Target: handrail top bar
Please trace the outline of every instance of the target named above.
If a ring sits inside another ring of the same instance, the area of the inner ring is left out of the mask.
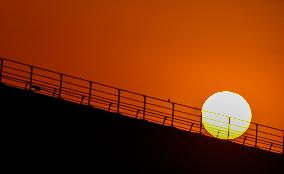
[[[0,57],[1,62],[3,60],[17,64],[18,64],[29,67],[33,67],[33,68],[49,72],[61,75],[65,77],[69,77],[75,79],[87,82],[91,82],[91,83],[106,87],[121,91],[121,92],[125,92],[140,96],[142,96],[151,99],[157,100],[163,102],[174,104],[178,106],[180,106],[196,110],[201,111],[201,109],[199,108],[186,105],[179,103],[174,102],[159,98],[150,96],[135,92],[119,88],[108,85],[107,85],[93,81],[84,79],[82,78],[67,74],[63,73],[59,73],[59,72],[43,68],[36,66],[31,65],[17,61],[8,59],[6,58]],[[250,123],[256,125],[272,129],[279,131],[283,131],[284,134],[284,130],[282,129],[276,128],[269,126],[257,123],[251,121]]]
[[[61,74],[60,73],[52,70],[46,69],[32,65],[31,65],[17,61],[5,58],[1,57],[0,58],[1,59],[2,59],[6,61],[11,62],[25,66],[31,67],[42,70],[57,74]]]
[[[283,131],[284,133],[284,129],[275,128],[270,126],[265,125],[257,123],[254,124],[258,124],[260,126],[272,129],[279,131]]]
[[[88,80],[87,80],[83,78],[77,77],[72,75],[60,73],[59,72],[47,69],[36,66],[31,65],[17,61],[8,59],[6,58],[0,57],[0,59],[1,59],[18,64],[30,67],[32,66],[33,68],[42,70],[53,73],[58,74],[63,74],[63,76],[73,78],[79,80],[85,81],[87,82],[91,82],[95,84],[110,88],[118,90],[121,90],[121,92],[126,92],[131,93],[136,95],[145,96],[148,98],[149,98],[161,101],[163,102],[174,103],[177,105],[190,108],[192,109],[201,110],[199,108],[186,105],[174,102],[170,102],[164,99],[162,99],[150,96],[135,92],[119,88],[108,85],[103,84],[101,83]]]

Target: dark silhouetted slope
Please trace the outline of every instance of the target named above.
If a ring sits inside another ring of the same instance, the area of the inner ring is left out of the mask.
[[[6,86],[1,84],[0,89],[1,115],[4,127],[3,133],[7,138],[4,142],[12,160],[20,159],[20,163],[28,162],[31,168],[40,167],[39,172],[52,169],[52,171],[62,171],[78,169],[83,173],[84,170],[100,173],[211,173],[283,173],[283,156],[265,151],[239,145],[228,141],[224,141],[180,130],[170,127],[166,127],[145,121],[122,116],[122,115],[64,101],[59,99],[38,94],[31,91],[26,91]]]

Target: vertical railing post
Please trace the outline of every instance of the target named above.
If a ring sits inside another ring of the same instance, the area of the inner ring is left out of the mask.
[[[175,103],[172,103],[172,121],[171,125],[173,128],[174,124],[174,115],[175,107]]]
[[[62,90],[63,76],[62,72],[61,74],[60,72],[60,80],[59,89],[59,93],[58,97],[61,98]]]
[[[143,109],[143,121],[145,119],[146,109],[146,96],[144,96],[144,100]]]
[[[247,137],[245,136],[244,138],[243,145],[245,145],[245,142]]]
[[[30,66],[30,72],[29,85],[29,89],[33,88],[32,87],[33,71],[34,67],[32,66]]]
[[[163,126],[164,126],[167,118],[165,115],[163,122]]]
[[[110,111],[112,104],[111,102],[109,105],[108,111]]]
[[[89,94],[88,101],[88,105],[89,107],[91,102],[92,88],[92,81],[89,81],[90,86],[89,89]]]
[[[120,101],[121,89],[118,89],[118,94],[117,107],[117,113],[119,113],[120,105]]]
[[[255,147],[257,147],[258,135],[258,124],[256,124],[256,132],[255,143]]]
[[[189,133],[190,132],[191,133],[194,123],[192,123],[190,127]]]
[[[269,153],[271,151],[273,144],[274,143],[271,143],[269,149]]]
[[[4,62],[3,58],[0,58],[1,59],[0,62],[1,63],[0,66],[0,84],[2,81],[2,76],[3,66],[3,62]]]
[[[282,130],[283,134],[283,141],[282,144],[283,142],[282,149],[282,154],[284,157],[284,130]]]
[[[135,117],[137,120],[138,116],[138,115],[140,111],[139,108],[136,113],[136,117]]]
[[[85,96],[83,96],[82,95],[80,104],[84,104],[83,103]]]
[[[202,114],[200,117],[200,128],[199,133],[202,134]]]
[[[228,124],[228,138],[229,140],[230,132],[229,134],[230,130],[230,127],[231,117],[229,117]]]

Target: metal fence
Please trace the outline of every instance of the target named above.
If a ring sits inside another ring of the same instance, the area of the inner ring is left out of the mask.
[[[193,107],[141,94],[84,79],[46,69],[3,58],[0,58],[0,82],[11,86],[27,90],[32,90],[38,93],[59,98],[65,100],[84,105],[88,105],[97,108],[135,118],[145,120],[166,126],[171,126],[194,133],[201,134],[205,136],[212,136],[212,132],[215,137],[232,137],[242,129],[240,122],[246,122],[232,117],[215,113],[215,116],[206,118],[203,114],[203,119],[212,120],[207,122],[215,126],[208,126],[206,130],[202,123],[202,112],[200,108]],[[284,130],[279,129],[256,123],[250,122],[248,128],[243,135],[230,141],[244,145],[258,148],[272,152],[283,154],[284,134]],[[216,126],[217,125],[228,125],[228,128],[224,129],[225,126]],[[215,119],[213,118],[224,117],[223,119]],[[218,124],[213,124],[214,122],[218,122]]]

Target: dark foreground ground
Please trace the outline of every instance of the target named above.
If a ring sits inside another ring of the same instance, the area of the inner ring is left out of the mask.
[[[6,153],[4,160],[10,170],[33,171],[40,173],[47,171],[53,172],[94,173],[206,173],[214,174],[251,173],[261,174],[266,173],[283,173],[283,156],[252,148],[244,147],[240,145],[179,130],[174,128],[161,126],[141,120],[137,120],[117,114],[75,104],[54,98],[37,94],[31,91],[25,91],[0,84],[0,111],[2,130],[2,146],[2,152]]]

